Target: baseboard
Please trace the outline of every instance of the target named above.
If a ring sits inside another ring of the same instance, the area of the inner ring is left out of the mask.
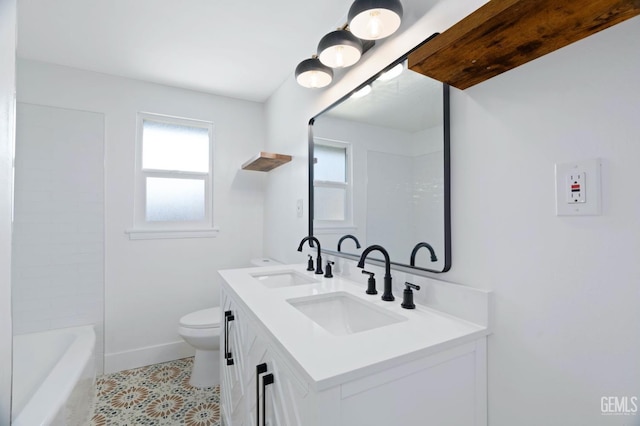
[[[145,347],[127,351],[105,354],[104,361],[104,373],[107,374],[116,372],[174,360],[192,356],[195,354],[195,349],[183,341],[179,341],[170,343],[159,345]]]

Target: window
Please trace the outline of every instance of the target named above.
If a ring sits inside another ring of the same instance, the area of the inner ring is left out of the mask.
[[[319,138],[314,138],[314,226],[321,228],[342,227],[351,226],[352,220],[352,192],[351,165],[350,161],[351,155],[351,146],[347,143]]]
[[[144,113],[138,113],[138,121],[136,169],[135,229],[129,232],[131,239],[148,238],[196,237],[212,236],[215,232],[212,220],[212,173],[213,123]]]

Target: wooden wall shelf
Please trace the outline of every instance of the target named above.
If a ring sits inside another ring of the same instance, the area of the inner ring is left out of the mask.
[[[291,161],[292,157],[288,155],[278,154],[265,152],[261,152],[243,164],[241,168],[244,170],[260,171],[265,172],[269,171],[283,164],[287,163]]]
[[[463,90],[602,30],[640,14],[640,0],[492,0],[432,40],[410,54],[408,60],[410,69]]]

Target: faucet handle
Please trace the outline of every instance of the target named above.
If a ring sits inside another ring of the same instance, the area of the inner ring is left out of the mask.
[[[375,274],[371,272],[364,270],[362,270],[362,274],[367,274],[369,275],[368,282],[368,286],[366,292],[366,294],[374,295],[378,293],[376,289],[376,284],[374,276]]]
[[[405,288],[403,292],[403,300],[402,305],[401,303],[402,308],[409,309],[415,309],[415,305],[413,299],[413,293],[412,289],[420,290],[420,286],[414,284],[409,282],[405,282]]]
[[[326,267],[325,269],[325,273],[324,277],[327,278],[331,278],[333,277],[332,270],[332,265],[336,262],[331,261],[327,261]]]
[[[307,271],[314,271],[315,269],[314,267],[312,255],[308,255],[308,264]]]
[[[405,285],[407,289],[411,289],[420,290],[420,286],[414,284],[409,282],[405,282]]]

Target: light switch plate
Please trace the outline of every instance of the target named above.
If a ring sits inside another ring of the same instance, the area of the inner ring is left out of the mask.
[[[597,158],[583,161],[555,165],[556,197],[556,215],[561,216],[590,215],[601,215],[601,160]]]

